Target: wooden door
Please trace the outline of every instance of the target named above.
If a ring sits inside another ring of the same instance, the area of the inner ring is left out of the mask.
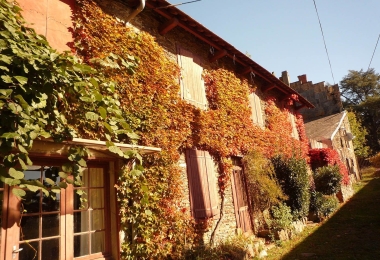
[[[234,204],[236,220],[237,224],[237,228],[239,228],[244,232],[252,232],[251,222],[249,212],[247,192],[245,181],[243,174],[242,168],[238,166],[233,166],[233,172],[231,180],[232,180],[232,188]]]

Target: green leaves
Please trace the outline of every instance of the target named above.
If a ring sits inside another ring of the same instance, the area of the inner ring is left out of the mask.
[[[93,121],[97,121],[99,118],[99,117],[96,113],[92,112],[87,112],[86,114],[86,118],[89,120]]]
[[[24,173],[16,170],[14,168],[10,168],[8,174],[9,172],[9,175],[15,179],[23,179],[24,177]]]

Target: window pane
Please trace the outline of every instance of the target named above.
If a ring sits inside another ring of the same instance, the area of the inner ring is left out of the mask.
[[[36,241],[34,242],[24,243],[20,244],[19,248],[23,248],[23,250],[18,254],[19,258],[19,260],[24,260],[39,259],[37,255],[37,253],[39,250],[38,242]]]
[[[82,173],[81,177],[83,185],[82,183],[82,187],[88,187],[89,182],[88,177],[89,179],[88,169],[85,169]],[[75,187],[80,187],[77,185],[75,185]]]
[[[33,166],[28,166],[28,170],[27,170],[24,172],[26,181],[27,180],[41,180],[41,169],[45,168],[41,166],[31,165]]]
[[[92,243],[91,248],[91,253],[105,252],[105,232],[103,231],[101,232],[96,232],[91,234],[92,238],[91,236]]]
[[[85,232],[89,230],[89,215],[88,211],[84,211],[80,212],[74,212],[74,233],[76,233]]]
[[[42,241],[42,258],[40,259],[55,260],[59,260],[59,239],[57,238],[55,239],[51,239]],[[19,253],[22,254],[22,253],[23,252]]]
[[[85,235],[80,235],[74,236],[74,257],[77,257],[87,255],[89,254],[89,234],[83,234]]]
[[[21,220],[20,235],[20,241],[23,240],[25,240],[39,238],[39,217],[38,215],[36,216],[23,216]]]
[[[48,197],[43,193],[42,211],[45,212],[50,212],[59,211],[60,209],[60,194],[56,194],[52,192],[49,192],[49,197]],[[53,196],[55,197],[52,197]]]
[[[104,229],[104,211],[102,210],[93,210],[92,213],[92,217],[91,222],[92,220],[91,226],[91,230],[97,230]]]
[[[88,190],[86,189],[78,189],[74,191],[74,210],[88,209]],[[77,193],[80,192],[80,194]]]
[[[103,173],[103,168],[90,168],[90,183],[89,187],[102,187],[104,186]]]
[[[90,202],[91,208],[95,209],[100,208],[104,208],[104,189],[102,188],[98,189],[91,189],[90,192]]]
[[[43,179],[44,185],[49,186],[51,186],[46,182],[46,178],[48,178],[53,181],[57,184],[61,181],[59,175],[60,168],[58,167],[45,167],[45,169],[43,175]]]
[[[50,214],[48,215],[43,215],[42,218],[42,237],[58,236],[59,234],[59,225],[60,219],[59,214]]]
[[[33,192],[28,190],[26,192],[25,199],[22,204],[20,211],[25,214],[36,213],[38,213],[40,210],[40,191]]]

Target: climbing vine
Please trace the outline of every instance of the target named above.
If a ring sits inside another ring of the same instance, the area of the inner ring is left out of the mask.
[[[248,95],[255,90],[256,86],[251,86],[245,78],[240,78],[227,69],[209,69],[204,71],[204,78],[209,109],[201,110],[185,102],[179,95],[179,67],[157,42],[154,37],[143,31],[137,31],[107,14],[95,3],[89,0],[76,1],[79,6],[76,11],[73,31],[76,42],[72,46],[74,52],[88,64],[95,67],[99,66],[98,60],[113,59],[109,56],[111,52],[126,63],[135,61],[139,66],[129,69],[117,69],[110,67],[103,70],[104,76],[117,83],[114,92],[119,97],[121,114],[132,131],[140,135],[139,144],[162,147],[162,153],[149,156],[144,160],[144,172],[138,169],[132,170],[126,166],[121,173],[117,187],[122,228],[126,235],[122,252],[124,258],[139,258],[171,256],[176,258],[181,251],[194,237],[193,225],[186,207],[183,203],[183,183],[178,162],[184,149],[195,148],[208,150],[218,164],[219,176],[218,180],[219,192],[223,198],[229,181],[232,167],[232,156],[243,155],[255,148],[269,158],[275,154],[282,153],[287,157],[296,156],[307,157],[307,153],[302,148],[306,139],[294,140],[291,136],[291,126],[288,109],[278,109],[279,103],[275,99],[268,97],[266,109],[268,128],[262,129],[252,123]]]
[[[58,53],[49,45],[44,37],[36,34],[34,30],[26,27],[20,13],[20,8],[5,1],[0,2],[0,69],[1,73],[0,86],[0,156],[3,160],[0,164],[0,177],[3,182],[14,187],[11,192],[20,197],[25,195],[24,187],[34,192],[40,189],[48,196],[52,195],[49,191],[59,193],[61,188],[66,188],[68,183],[82,184],[80,175],[86,164],[86,149],[82,147],[71,147],[67,159],[73,163],[64,165],[59,175],[64,180],[58,183],[46,177],[46,184],[36,180],[32,181],[26,179],[23,171],[33,164],[29,156],[29,152],[32,148],[35,140],[50,138],[57,142],[63,142],[74,137],[86,137],[85,132],[93,132],[92,138],[107,140],[110,150],[126,158],[130,157],[115,146],[112,141],[129,141],[139,138],[131,130],[123,118],[119,109],[118,95],[114,94],[115,84],[106,80],[100,72],[87,65],[82,63],[80,59],[67,53]],[[135,64],[130,63],[126,67],[133,68]],[[73,175],[73,179],[66,177]]]

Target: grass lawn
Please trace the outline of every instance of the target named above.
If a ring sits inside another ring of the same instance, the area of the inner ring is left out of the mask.
[[[291,241],[284,242],[281,246],[269,250],[267,259],[271,260],[276,259],[292,260],[296,259],[351,260],[349,259],[366,260],[380,259],[380,173],[375,173],[375,169],[369,168],[364,171],[362,180],[358,183],[354,185],[355,192],[354,196],[340,207],[336,213],[322,223],[317,224],[313,227],[307,227],[304,231]]]

